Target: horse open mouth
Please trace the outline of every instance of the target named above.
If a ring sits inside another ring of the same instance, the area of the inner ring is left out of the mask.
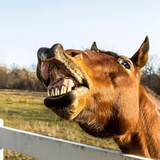
[[[47,91],[48,95],[45,99],[44,101],[45,105],[49,108],[62,107],[60,108],[66,107],[70,107],[71,105],[75,100],[75,99],[89,91],[89,87],[87,81],[84,76],[84,75],[77,66],[73,64],[70,60],[66,59],[65,62],[60,62],[62,61],[55,59],[57,58],[52,58],[51,60],[43,61],[41,63],[41,75],[43,79],[43,81],[47,87]]]
[[[75,81],[71,78],[69,77],[66,77],[62,78],[57,79],[57,81],[52,84],[51,83],[48,87],[48,96],[54,98],[54,97],[58,97],[63,95],[69,92],[70,92],[76,88],[76,83],[73,82]]]
[[[64,50],[55,46],[55,48],[44,51],[44,49],[40,49],[38,52],[39,64],[37,70],[37,74],[39,79],[46,85],[47,89],[48,96],[45,98],[44,102],[46,106],[47,107],[52,109],[57,110],[64,108],[71,108],[73,107],[73,103],[80,97],[80,98],[86,94],[89,90],[89,86],[83,72],[72,60],[65,55]],[[50,58],[44,58],[44,54],[45,56]],[[52,57],[50,56],[52,53]]]

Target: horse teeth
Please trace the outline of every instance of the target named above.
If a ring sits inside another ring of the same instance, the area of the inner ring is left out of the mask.
[[[57,87],[54,89],[55,88],[51,89],[48,89],[47,92],[48,96],[56,96],[60,95],[65,94],[68,92],[72,91],[72,87],[75,85],[71,84],[68,86],[68,89],[67,87],[63,85],[60,90],[59,87]]]
[[[55,96],[56,96],[60,95],[60,91],[58,87],[55,89]]]
[[[60,91],[58,87],[57,90],[57,95],[60,95]]]
[[[66,86],[62,86],[61,90],[61,94],[65,94],[67,90]]]
[[[56,95],[54,93],[54,89],[52,89],[51,92],[51,96],[52,96]]]
[[[72,86],[70,84],[67,91],[68,92],[70,92],[72,90]]]
[[[57,87],[55,90],[55,96],[57,96]]]

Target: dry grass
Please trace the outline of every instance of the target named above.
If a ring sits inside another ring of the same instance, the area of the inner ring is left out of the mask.
[[[83,131],[81,129],[76,123],[66,121],[58,117],[52,112],[43,105],[43,100],[46,94],[47,93],[37,92],[22,91],[10,90],[0,90],[0,116],[4,121],[5,126],[24,130],[45,135],[52,136],[58,138],[69,140],[96,146],[104,148],[106,148],[114,150],[119,150],[117,146],[113,140],[111,139],[103,139],[95,138],[87,134]],[[20,160],[33,160],[35,159],[12,151],[6,150],[5,151],[5,159]]]

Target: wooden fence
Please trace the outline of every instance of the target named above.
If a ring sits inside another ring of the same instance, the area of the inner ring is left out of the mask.
[[[4,158],[3,152],[3,148],[14,151],[42,160],[147,160],[147,158],[139,157],[137,156],[124,154],[117,152],[109,150],[96,147],[69,141],[55,138],[41,135],[33,133],[15,129],[3,126],[3,120],[0,119],[0,160],[3,160]]]

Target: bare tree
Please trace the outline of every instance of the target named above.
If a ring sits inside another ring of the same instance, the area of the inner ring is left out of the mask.
[[[160,94],[160,84],[159,86],[160,80],[160,75],[158,74],[158,70],[160,70],[158,64],[157,66],[158,62],[158,57],[155,55],[151,55],[149,58],[148,62],[147,63],[143,69],[142,72],[141,79],[141,83],[149,88],[158,94]]]
[[[0,68],[0,80],[1,78],[0,84],[0,88],[4,89],[5,88],[7,87],[8,78],[7,73],[8,69],[6,65],[1,65]]]

